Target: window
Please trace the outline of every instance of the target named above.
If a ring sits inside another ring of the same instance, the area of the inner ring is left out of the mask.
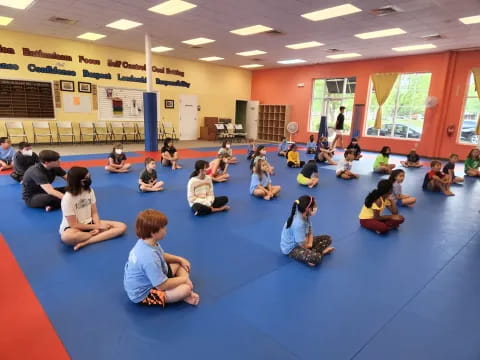
[[[478,137],[475,133],[476,128],[478,119],[480,114],[480,101],[477,94],[475,90],[475,86],[474,77],[471,73],[468,86],[468,90],[463,113],[462,125],[459,137],[460,142],[467,143],[471,143],[478,144]]]
[[[413,73],[409,74],[400,74],[395,83],[387,100],[382,108],[382,129],[374,129],[374,124],[378,106],[373,85],[371,91],[366,126],[366,135],[414,139],[421,139],[425,109],[425,102],[427,98],[430,84],[431,73]]]
[[[346,106],[345,115],[344,129],[346,133],[350,132],[355,91],[356,80],[354,76],[350,78],[318,79],[314,80],[312,96],[312,100],[310,113],[309,132],[318,132],[320,124],[321,115],[327,115],[327,127],[334,127],[340,106]]]

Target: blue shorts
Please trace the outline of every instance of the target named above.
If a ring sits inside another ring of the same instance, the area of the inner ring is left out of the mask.
[[[402,200],[403,199],[397,199],[396,204],[397,207],[401,207],[404,206]]]

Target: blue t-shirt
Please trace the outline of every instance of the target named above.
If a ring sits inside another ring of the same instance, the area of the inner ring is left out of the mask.
[[[129,254],[128,260],[125,266],[124,279],[124,287],[130,300],[135,303],[139,303],[147,297],[151,289],[160,285],[168,279],[168,266],[164,258],[164,252],[160,245],[152,246],[139,239]]]
[[[309,149],[316,149],[316,142],[312,141],[313,142],[307,142],[306,146],[308,150]]]
[[[12,161],[14,154],[15,156],[15,151],[12,146],[7,149],[4,149],[0,147],[0,160],[4,160],[10,162]]]
[[[278,146],[278,151],[281,152],[286,152],[288,150],[289,146],[287,142],[281,142]]]
[[[285,222],[281,235],[281,240],[280,247],[283,254],[289,254],[294,248],[303,244],[307,235],[308,236],[311,225],[310,219],[305,220],[300,212],[297,210],[296,214],[295,214],[291,225],[287,230]]]
[[[250,192],[252,194],[257,186],[260,185],[264,187],[266,187],[271,183],[271,179],[269,174],[264,172],[262,175],[262,180],[260,180],[258,174],[254,173],[253,173],[251,177]]]

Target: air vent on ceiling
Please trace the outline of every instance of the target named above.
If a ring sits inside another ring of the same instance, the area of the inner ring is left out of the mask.
[[[203,47],[196,45],[194,45],[189,47],[192,49],[200,49]]]
[[[370,10],[370,13],[376,16],[383,16],[395,14],[404,11],[394,6],[386,6],[379,8]]]
[[[62,24],[69,25],[77,24],[78,20],[73,20],[71,19],[54,16],[53,16],[49,18],[49,21]]]
[[[336,53],[344,51],[339,49],[333,48],[325,50],[329,53]]]
[[[254,58],[250,60],[253,62],[259,62],[264,61],[264,59],[258,58]]]
[[[284,35],[284,33],[280,31],[273,29],[264,33],[266,34],[275,36],[280,35]]]
[[[426,41],[433,41],[438,40],[446,38],[445,37],[439,34],[434,34],[430,35],[422,36],[421,38]]]

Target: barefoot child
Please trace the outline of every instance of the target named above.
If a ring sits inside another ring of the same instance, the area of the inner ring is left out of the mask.
[[[87,245],[111,239],[124,234],[127,228],[125,224],[120,222],[105,220],[100,220],[97,209],[95,195],[91,185],[91,178],[87,168],[81,167],[72,167],[69,171],[67,177],[67,185],[66,192],[61,202],[62,212],[63,216],[59,231],[62,240],[65,244],[73,246],[75,251]]]
[[[331,236],[327,235],[313,236],[312,227],[310,217],[316,214],[317,208],[315,199],[311,196],[305,195],[296,200],[293,204],[290,216],[284,226],[281,235],[281,240],[280,247],[283,254],[287,255],[291,258],[304,263],[312,267],[318,265],[321,261],[323,256],[332,252],[334,248],[330,246],[332,242]]]
[[[405,161],[400,161],[401,165],[407,168],[410,167],[419,168],[423,166],[420,162],[420,158],[418,154],[416,153],[416,149],[413,148],[409,153],[407,156],[407,160]]]
[[[316,152],[316,148],[317,146],[315,141],[314,140],[314,135],[310,135],[309,138],[309,142],[307,142],[306,147],[307,148],[306,153],[309,154],[315,154]]]
[[[281,187],[272,185],[270,176],[268,172],[269,168],[265,160],[259,159],[256,164],[254,168],[254,172],[252,173],[250,187],[250,194],[259,197],[263,197],[264,200],[269,200],[277,196],[281,189]]]
[[[445,165],[442,171],[446,174],[450,176],[452,184],[456,184],[464,182],[464,178],[455,175],[455,165],[459,158],[457,154],[451,154],[448,161]]]
[[[297,176],[297,181],[300,185],[304,185],[310,187],[308,188],[312,188],[317,185],[319,181],[318,172],[318,167],[315,160],[313,159],[308,161]]]
[[[393,193],[392,198],[395,203],[397,207],[404,206],[412,206],[416,203],[416,198],[402,193],[402,189],[401,185],[405,178],[405,173],[402,169],[397,169],[392,171],[392,173],[389,178],[393,185]]]
[[[5,137],[1,137],[0,140],[0,171],[11,169],[13,166],[12,162],[15,154],[15,152],[13,148],[9,139]]]
[[[211,177],[213,182],[224,182],[228,180],[230,176],[227,172],[228,164],[228,159],[224,158],[216,158],[209,163],[209,166],[206,171],[206,174]]]
[[[464,166],[465,166],[464,171],[467,176],[478,177],[480,177],[480,173],[479,169],[480,165],[480,150],[478,149],[472,149],[469,153],[465,161]]]
[[[355,159],[353,160],[360,160],[361,156],[362,157],[361,153],[361,149],[358,143],[358,139],[353,137],[351,140],[350,144],[348,145],[347,150],[352,150],[354,153]]]
[[[139,239],[131,250],[124,271],[124,288],[129,298],[132,302],[148,306],[164,306],[168,303],[183,301],[192,305],[198,305],[200,299],[198,294],[193,291],[193,285],[190,279],[191,266],[189,261],[184,258],[164,252],[159,243],[166,236],[168,219],[163,213],[152,209],[148,209],[139,213],[136,220],[136,234]]]
[[[205,174],[209,164],[203,160],[198,160],[195,164],[195,169],[191,175],[187,187],[187,198],[190,206],[194,212],[195,215],[206,215],[217,212],[229,210],[230,207],[226,205],[228,202],[228,197],[224,196],[216,197],[214,196],[212,178]]]
[[[363,206],[359,215],[360,225],[365,228],[374,231],[378,234],[386,233],[391,230],[396,229],[404,222],[403,216],[399,215],[397,207],[390,200],[393,189],[393,183],[389,180],[381,180],[378,184],[376,189],[369,193],[366,198]],[[382,215],[382,214],[386,206],[389,209],[392,215]]]
[[[326,163],[330,165],[334,165],[338,164],[336,162],[332,160],[334,154],[334,150],[331,149],[327,138],[325,137],[320,137],[318,145],[317,143],[317,148],[315,158],[317,162],[328,162]]]
[[[267,153],[265,148],[264,145],[259,145],[256,150],[252,158],[252,160],[250,165],[250,169],[253,173],[253,170],[256,165],[257,161],[261,159],[265,161],[269,168],[268,174],[273,175],[275,174],[275,168],[269,164],[266,158],[266,153]]]
[[[354,173],[351,171],[352,167],[352,162],[355,158],[354,152],[351,150],[346,150],[344,153],[344,159],[341,159],[337,167],[336,172],[336,176],[343,179],[347,180],[352,179],[358,179],[359,175]]]
[[[127,158],[123,151],[123,146],[120,142],[114,145],[113,150],[110,154],[108,160],[108,164],[105,168],[105,170],[110,172],[117,173],[125,173],[130,170],[131,164],[126,162]]]
[[[145,160],[145,169],[141,173],[138,181],[139,185],[139,191],[144,192],[155,192],[164,190],[164,181],[157,181],[156,163],[153,158],[147,157]]]
[[[387,174],[391,174],[392,170],[395,168],[395,164],[389,164],[389,157],[391,150],[389,146],[384,146],[381,150],[380,154],[379,154],[375,160],[373,167],[374,168],[374,172],[379,173]]]
[[[238,162],[237,158],[233,156],[233,153],[231,147],[231,142],[228,140],[224,140],[221,147],[218,152],[218,157],[221,158],[226,158],[229,164],[234,164]]]
[[[296,168],[303,167],[305,163],[305,162],[300,160],[300,155],[298,151],[297,152],[297,148],[296,144],[292,144],[289,149],[288,153],[287,154],[287,166],[289,167]]]
[[[441,191],[444,195],[451,196],[456,195],[450,191],[450,187],[451,179],[449,175],[443,173],[441,170],[442,165],[440,161],[434,159],[431,163],[431,171],[427,172],[424,178],[424,181],[422,186],[424,190],[432,191],[433,192],[437,192]]]
[[[162,161],[162,165],[165,166],[171,166],[172,170],[180,169],[181,167],[178,163],[179,157],[176,149],[173,145],[173,139],[171,138],[166,138],[164,141],[164,145],[161,149]]]
[[[281,156],[286,157],[287,152],[289,147],[287,141],[285,137],[283,137],[281,142],[279,143],[278,148],[278,156]]]

